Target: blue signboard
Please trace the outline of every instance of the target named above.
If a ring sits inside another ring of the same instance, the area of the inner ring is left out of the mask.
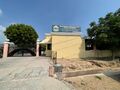
[[[80,27],[78,26],[67,26],[57,25],[53,25],[52,28],[52,32],[80,32]]]

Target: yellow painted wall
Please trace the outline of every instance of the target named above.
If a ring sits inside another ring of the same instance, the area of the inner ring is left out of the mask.
[[[96,58],[103,57],[108,57],[112,56],[112,55],[111,51],[107,50],[88,50],[90,51],[85,51],[84,56],[86,56],[81,58],[92,58],[90,57],[94,58],[92,57]]]
[[[45,37],[47,38],[51,38],[52,46],[52,51],[50,51],[46,50],[47,55],[45,56],[51,56],[51,52],[57,52],[57,58],[64,58],[68,59],[77,58],[84,58],[99,57],[108,57],[112,56],[112,55],[111,51],[107,50],[85,50],[85,40],[79,36],[75,35],[53,35]],[[116,52],[116,55],[120,55],[120,52]]]
[[[52,54],[52,50],[47,50],[47,46],[46,44],[46,49],[45,53],[47,57],[50,57]],[[48,39],[50,43],[52,40],[51,35],[47,35],[46,38],[47,39]]]
[[[45,53],[47,57],[50,57],[52,53],[51,50],[46,50]]]
[[[83,43],[81,48],[84,48],[84,49],[80,49],[82,50],[80,53],[80,58],[95,58],[98,57],[96,58],[103,57],[108,57],[112,56],[112,54],[110,50],[85,50],[85,45],[85,40],[83,38],[83,42],[81,43]]]
[[[85,48],[81,48],[82,44],[83,44],[82,41],[82,40],[80,36],[70,36],[56,35],[52,35],[52,51],[57,51],[57,58],[80,58],[80,52],[83,50],[80,50]]]

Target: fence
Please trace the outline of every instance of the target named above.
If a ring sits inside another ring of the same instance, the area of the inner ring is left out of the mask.
[[[11,44],[9,46],[8,56],[32,56],[30,55],[35,56],[36,55],[35,52],[35,48],[22,48],[15,46],[17,45]]]

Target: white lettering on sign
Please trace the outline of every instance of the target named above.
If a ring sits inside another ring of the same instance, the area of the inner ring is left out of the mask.
[[[56,32],[80,32],[80,27],[76,26],[67,26],[57,25],[53,25],[53,30],[51,31]]]

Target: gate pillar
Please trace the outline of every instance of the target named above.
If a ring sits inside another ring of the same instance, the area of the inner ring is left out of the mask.
[[[37,39],[36,48],[36,57],[39,57],[39,47],[40,41],[41,40]]]
[[[4,42],[3,51],[3,58],[7,58],[8,56],[8,52],[9,44],[9,40],[8,39]]]

